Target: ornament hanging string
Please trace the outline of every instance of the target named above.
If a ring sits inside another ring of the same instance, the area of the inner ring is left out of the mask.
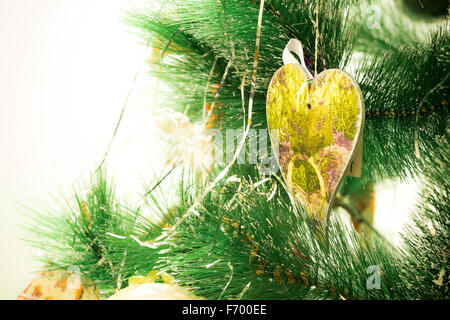
[[[314,11],[315,15],[315,20],[311,20],[314,26],[315,32],[315,42],[314,65],[314,75],[311,74],[310,67],[310,60],[304,57],[304,54],[302,44],[299,40],[294,38],[289,41],[285,48],[283,52],[283,64],[301,64],[313,79],[317,74],[318,50],[318,45],[320,36],[319,25],[319,1],[316,2],[316,7]],[[325,58],[322,54],[322,58],[324,70],[326,70],[326,63]],[[295,53],[299,57],[300,61],[297,60],[294,55],[292,55],[291,51]],[[307,63],[306,65],[305,60]]]
[[[308,72],[311,78],[313,78],[312,74],[309,71],[305,63],[303,48],[302,43],[297,39],[292,38],[294,39],[290,39],[285,48],[283,52],[283,62],[285,65],[290,64],[301,64]],[[299,57],[300,61],[299,62],[291,52],[293,52]]]
[[[316,13],[316,19],[314,25],[316,33],[315,38],[315,67],[314,78],[317,74],[317,68],[318,50],[319,31],[319,23],[318,19],[319,9],[319,1],[317,1],[316,4],[315,15]]]

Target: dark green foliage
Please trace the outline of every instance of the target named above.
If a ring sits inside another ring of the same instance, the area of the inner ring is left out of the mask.
[[[169,271],[174,272],[182,283],[194,287],[196,293],[211,299],[223,298],[234,299],[239,295],[247,284],[251,283],[243,299],[303,299],[340,298],[338,294],[348,299],[367,299],[400,298],[405,296],[402,285],[393,285],[398,279],[398,252],[393,251],[382,239],[374,239],[368,242],[353,232],[345,229],[340,222],[333,220],[330,229],[329,248],[328,250],[303,212],[295,212],[289,202],[285,200],[284,190],[278,190],[272,199],[268,200],[276,184],[272,179],[255,188],[256,180],[243,179],[239,182],[228,182],[215,189],[204,203],[198,219],[194,216],[179,228],[171,251],[162,258],[160,269],[164,267]],[[366,282],[368,277],[367,268],[372,265],[380,266],[383,273],[381,290],[366,290]],[[230,263],[233,269],[233,275],[230,284],[222,295],[223,290],[231,277]],[[264,273],[258,274],[261,265],[264,265]]]
[[[406,246],[407,256],[402,267],[404,278],[411,298],[418,296],[428,299],[449,299],[449,279],[450,269],[448,261],[450,253],[450,205],[449,201],[450,191],[450,164],[449,152],[443,156],[443,162],[430,166],[426,166],[423,171],[426,176],[423,193],[423,199],[413,216],[414,225],[406,227],[404,239]],[[448,137],[440,142],[449,150],[450,146]],[[435,161],[432,156],[426,155],[424,163],[431,163]]]
[[[426,17],[433,16],[443,16],[447,15],[450,4],[449,0],[426,0],[414,1],[402,0],[403,5],[409,9],[412,13]]]
[[[439,137],[443,137],[449,125],[448,95],[450,82],[449,75],[450,60],[442,55],[448,48],[450,39],[447,23],[425,43],[403,46],[396,50],[382,52],[375,60],[368,57],[368,61],[361,64],[358,73],[361,89],[364,95],[368,118],[364,133],[364,171],[363,176],[365,180],[374,180],[377,174],[385,177],[414,175],[419,164],[415,147],[415,141],[417,140],[420,154],[434,154],[433,159],[442,159],[443,153],[447,152],[443,147]]]
[[[110,295],[118,287],[126,287],[127,279],[133,275],[145,275],[151,270],[163,270],[174,275],[180,284],[191,288],[198,295],[211,299],[339,299],[410,299],[449,298],[444,276],[444,286],[434,284],[442,267],[447,275],[448,233],[448,214],[432,221],[437,234],[431,234],[428,225],[437,210],[440,214],[449,208],[438,200],[449,191],[444,181],[441,168],[432,176],[441,181],[433,180],[424,196],[434,207],[425,209],[426,214],[418,213],[413,227],[405,233],[405,250],[397,250],[375,234],[369,240],[344,226],[339,220],[332,217],[327,245],[303,212],[294,210],[285,192],[273,178],[262,181],[256,172],[232,172],[235,178],[221,183],[205,198],[196,215],[189,216],[168,239],[156,240],[163,230],[135,212],[124,210],[118,215],[119,206],[101,175],[92,183],[93,187],[86,197],[93,224],[86,224],[85,216],[78,213],[83,207],[51,218],[43,215],[36,216],[34,223],[42,228],[32,230],[39,236],[45,235],[45,241],[33,243],[45,251],[43,258],[49,269],[67,269],[78,265],[85,279],[92,279],[102,290],[104,296]],[[367,290],[370,266],[378,266],[381,272],[380,289]],[[169,210],[176,217],[185,213],[194,201],[195,195],[186,197]],[[146,241],[144,247],[130,236]],[[436,182],[443,183],[444,189],[434,187]]]
[[[139,244],[130,238],[114,243],[110,241],[115,238],[107,233],[126,237],[131,234],[141,237],[142,242],[153,238],[161,232],[161,228],[150,223],[137,212],[132,211],[121,205],[115,196],[113,188],[107,184],[105,174],[101,171],[97,171],[92,177],[89,188],[83,192],[75,191],[74,198],[67,200],[57,214],[51,214],[45,211],[35,210],[27,227],[31,235],[29,242],[41,251],[40,259],[44,264],[44,270],[68,270],[73,272],[78,269],[84,276],[84,280],[93,280],[100,290],[107,294],[113,292],[115,288],[121,287],[121,283],[127,284],[127,278],[143,268],[138,261],[143,261],[147,267],[150,261],[155,261],[156,251],[151,249],[146,250],[144,261],[135,255],[134,251]],[[45,234],[45,239],[40,238]]]

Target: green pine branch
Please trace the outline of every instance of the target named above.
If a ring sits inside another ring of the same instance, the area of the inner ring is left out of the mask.
[[[133,234],[146,236],[142,241],[160,234],[161,227],[153,224],[141,216],[138,211],[133,211],[122,205],[116,197],[113,188],[106,180],[104,171],[100,170],[92,174],[91,181],[77,191],[76,189],[71,198],[61,197],[66,200],[62,203],[57,202],[58,209],[30,209],[29,222],[25,227],[29,234],[28,242],[40,252],[37,258],[43,263],[43,270],[65,270],[73,272],[79,269],[85,281],[92,280],[104,294],[109,295],[124,284],[126,286],[128,277],[133,275],[129,269],[125,271],[122,266],[124,260],[139,268],[139,258],[132,262],[134,258],[132,254],[126,255],[127,250],[132,250],[133,246],[139,245],[130,241],[124,247],[110,242],[111,235],[127,236]],[[147,250],[145,266],[148,266],[148,259],[152,259],[152,254]]]
[[[261,181],[256,172],[246,178],[236,167],[232,173],[234,178],[223,181],[204,199],[196,214],[190,215],[175,231],[171,239],[158,240],[164,229],[141,217],[137,211],[123,211],[118,218],[112,198],[107,195],[103,176],[94,181],[90,192],[86,197],[92,224],[87,223],[82,204],[74,210],[50,217],[40,213],[34,216],[36,224],[46,228],[30,229],[40,241],[33,241],[41,249],[46,248],[44,259],[50,269],[67,269],[72,265],[80,266],[83,276],[100,286],[105,297],[111,294],[118,288],[125,287],[130,276],[145,275],[152,270],[163,270],[173,275],[181,285],[191,288],[198,295],[211,299],[359,299],[448,299],[448,290],[445,284],[448,279],[448,205],[439,200],[448,193],[448,183],[444,181],[443,173],[448,175],[447,166],[431,171],[424,197],[428,204],[418,208],[415,224],[404,235],[405,248],[398,250],[374,233],[369,239],[344,226],[333,213],[326,242],[302,209],[295,211],[285,191],[272,179]],[[179,201],[174,207],[161,209],[171,213],[173,223],[190,208],[197,194],[179,196]],[[380,269],[380,288],[368,289],[371,265]],[[440,280],[440,271],[444,269],[444,277]],[[159,205],[165,201],[155,198]],[[186,190],[185,184],[180,190]]]
[[[413,298],[419,296],[423,299],[449,299],[450,295],[449,288],[449,279],[450,269],[448,261],[450,253],[450,204],[449,200],[450,190],[450,183],[448,178],[450,174],[450,158],[447,151],[439,164],[432,155],[425,155],[422,167],[422,171],[425,177],[424,186],[422,193],[422,200],[413,214],[413,224],[409,225],[404,231],[405,249],[408,257],[403,262],[402,268],[404,281],[408,285],[409,297]],[[441,144],[449,150],[449,133],[445,138],[441,140]]]
[[[95,172],[86,194],[78,191],[53,215],[38,210],[30,215],[30,242],[44,252],[42,258],[46,269],[65,269],[78,265],[84,277],[95,282],[106,296],[125,286],[130,275],[145,275],[153,269],[168,271],[182,284],[193,289],[195,293],[210,299],[438,299],[448,299],[448,245],[449,241],[448,152],[448,25],[444,24],[428,40],[402,45],[388,39],[380,46],[365,33],[356,34],[360,26],[353,19],[354,8],[349,1],[333,0],[321,5],[319,51],[325,58],[328,67],[348,68],[352,52],[362,38],[368,43],[356,76],[360,83],[367,109],[364,145],[363,185],[387,177],[403,177],[413,174],[426,177],[425,188],[412,225],[404,233],[404,248],[394,248],[376,233],[369,238],[351,231],[332,214],[327,241],[316,230],[301,208],[295,209],[280,183],[274,177],[262,183],[256,166],[235,165],[231,173],[236,179],[223,179],[203,200],[197,211],[180,224],[170,240],[159,242],[157,238],[186,213],[202,190],[186,180],[181,182],[178,203],[170,207],[164,206],[165,201],[151,192],[146,196],[157,214],[163,218],[164,223],[158,225],[141,216],[140,209],[129,209],[117,199],[102,172]],[[173,94],[165,106],[187,112],[194,121],[201,118],[205,88],[211,73],[211,85],[219,83],[230,60],[231,66],[216,106],[222,128],[242,127],[243,114],[240,87],[244,74],[248,90],[255,33],[258,3],[250,1],[176,1],[161,11],[151,8],[131,13],[128,22],[137,27],[145,39],[161,50],[153,74],[171,86]],[[272,75],[281,64],[281,53],[288,39],[295,35],[304,42],[306,57],[313,61],[315,40],[314,19],[315,1],[274,1],[267,1],[263,22],[253,122],[254,128],[265,128],[265,91]],[[380,289],[367,289],[371,265],[381,269]],[[207,91],[207,102],[212,103],[214,91]],[[347,192],[348,183],[341,192]]]

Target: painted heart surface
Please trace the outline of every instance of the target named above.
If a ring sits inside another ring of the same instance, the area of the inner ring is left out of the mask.
[[[287,64],[280,68],[274,75],[268,88],[267,101],[267,118],[269,130],[276,130],[277,134],[271,134],[272,145],[278,145],[278,163],[283,176],[290,191],[296,201],[300,202],[312,218],[325,225],[330,205],[351,159],[356,146],[361,136],[364,119],[364,107],[362,97],[357,83],[346,73],[337,69],[328,69],[312,80],[304,67],[296,64]]]

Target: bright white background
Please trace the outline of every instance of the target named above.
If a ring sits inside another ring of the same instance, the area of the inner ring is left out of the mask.
[[[35,253],[28,245],[20,240],[23,234],[18,225],[24,221],[21,206],[30,204],[47,205],[50,193],[57,195],[62,187],[67,187],[89,176],[89,171],[102,159],[137,69],[145,57],[145,46],[140,44],[140,39],[133,35],[122,21],[123,14],[121,10],[129,7],[129,1],[110,0],[0,0],[0,299],[14,299],[33,277],[31,273],[37,265],[31,261]],[[142,176],[146,173],[145,168],[158,170],[150,161],[155,151],[152,147],[151,134],[145,120],[150,118],[149,112],[151,100],[131,100],[120,129],[118,139],[114,142],[108,167],[117,182],[118,193],[126,197],[140,190]],[[139,81],[142,88],[146,81]]]
[[[0,0],[0,299],[14,299],[31,280],[38,265],[31,261],[36,252],[19,239],[24,235],[18,226],[24,222],[22,205],[46,205],[50,194],[58,195],[59,191],[89,176],[89,171],[101,160],[106,149],[136,71],[145,57],[145,48],[121,21],[122,9],[129,8],[129,0]],[[145,73],[139,79],[108,161],[109,173],[115,177],[118,193],[123,198],[134,201],[141,190],[142,179],[162,169],[149,121],[154,98],[153,83],[145,79]],[[415,198],[410,186],[406,185],[394,192],[392,186],[378,186],[376,225],[389,237],[394,240],[407,212],[406,204]]]

